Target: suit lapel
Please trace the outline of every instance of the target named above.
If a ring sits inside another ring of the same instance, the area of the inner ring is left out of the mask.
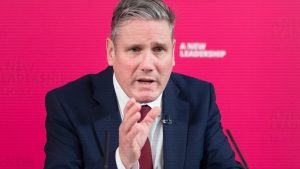
[[[183,100],[179,97],[180,92],[174,83],[170,79],[163,94],[163,108],[162,113],[171,117],[173,124],[164,124],[163,129],[163,142],[164,164],[164,169],[180,169],[184,168],[187,139],[188,121],[189,117],[188,110],[188,103]],[[118,129],[121,122],[121,119],[116,96],[113,86],[113,69],[110,67],[92,79],[94,94],[94,98],[99,104],[90,110],[91,120],[93,123],[93,128],[99,150],[103,157],[105,138],[105,132],[108,131],[110,135],[110,152],[114,152],[118,146]]]
[[[103,156],[104,151],[105,133],[108,132],[110,136],[109,149],[110,152],[114,152],[118,146],[118,129],[121,122],[121,119],[119,111],[117,99],[115,93],[113,86],[113,72],[111,66],[92,79],[94,92],[94,99],[100,104],[92,109],[91,110],[91,118],[93,125],[94,134],[96,138],[98,147]]]
[[[188,110],[188,103],[181,99],[179,95],[180,94],[178,89],[172,81],[171,78],[163,94],[163,112],[162,110],[163,115],[169,115],[172,120],[172,124],[164,124],[163,129],[163,143],[164,169],[183,169],[184,167],[185,155],[186,151],[187,139],[188,121],[189,117]]]

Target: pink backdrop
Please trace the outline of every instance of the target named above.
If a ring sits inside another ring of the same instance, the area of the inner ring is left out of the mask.
[[[167,3],[174,9],[177,16],[177,22],[175,34],[177,41],[175,71],[183,73],[213,82],[216,88],[218,104],[221,110],[223,126],[231,130],[248,162],[251,169],[300,169],[300,138],[299,134],[300,124],[300,58],[300,0],[253,0],[249,1],[229,0],[168,0]],[[0,0],[0,134],[0,168],[9,169],[35,169],[42,168],[45,156],[43,150],[45,139],[45,133],[44,122],[45,118],[44,97],[46,92],[88,73],[96,73],[105,68],[107,64],[105,57],[105,39],[109,34],[111,14],[117,0],[110,2],[95,0],[45,0],[41,1],[31,0]],[[205,49],[183,49],[189,51],[218,50],[225,51],[226,55],[221,57],[188,57],[182,55],[180,47],[182,43],[186,44],[206,43]]]

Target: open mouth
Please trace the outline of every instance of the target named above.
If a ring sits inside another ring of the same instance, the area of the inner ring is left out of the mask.
[[[139,83],[146,84],[150,84],[154,82],[154,80],[148,79],[141,79],[137,80]]]

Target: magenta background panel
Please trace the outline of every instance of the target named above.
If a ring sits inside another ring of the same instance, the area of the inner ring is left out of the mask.
[[[231,130],[248,162],[251,169],[300,169],[300,163],[300,131],[300,60],[300,1],[294,0],[280,0],[276,1],[266,0],[241,1],[235,0],[168,0],[167,2],[175,11],[177,18],[175,36],[177,40],[176,51],[176,64],[174,71],[200,78],[214,83],[217,95],[217,101],[222,113],[222,120],[224,128]],[[44,97],[46,92],[88,73],[96,73],[107,67],[105,47],[105,38],[109,35],[111,12],[118,1],[74,0],[0,0],[0,7],[0,156],[0,168],[9,169],[35,169],[42,168],[45,156],[43,150],[45,139],[45,131],[44,124],[45,118]],[[202,53],[221,51],[221,55],[206,55]],[[199,54],[191,57],[193,52]]]

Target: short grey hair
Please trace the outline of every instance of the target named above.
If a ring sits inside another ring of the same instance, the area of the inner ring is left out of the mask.
[[[161,0],[120,0],[113,13],[113,15],[111,23],[111,33],[110,37],[113,42],[115,42],[116,36],[117,36],[118,28],[123,21],[127,21],[127,20],[139,18],[139,19],[154,20],[165,20],[168,22],[172,32],[172,39],[173,37],[174,28],[175,20],[175,16],[172,10]]]

